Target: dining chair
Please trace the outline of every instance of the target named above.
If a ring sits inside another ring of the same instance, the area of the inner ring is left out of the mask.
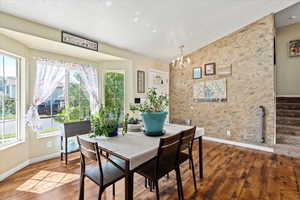
[[[197,186],[195,172],[193,157],[193,143],[195,135],[196,130],[196,126],[195,126],[192,128],[181,132],[181,144],[179,156],[179,165],[180,165],[186,161],[189,161],[191,168],[193,178],[194,186],[195,191],[197,191]],[[188,153],[185,152],[187,149]]]
[[[159,180],[163,177],[168,173],[175,170],[176,174],[177,182],[178,197],[180,200],[182,196],[182,188],[180,172],[178,163],[179,159],[179,154],[181,142],[181,133],[174,135],[168,137],[162,138],[160,140],[157,156],[145,163],[138,167],[135,172],[143,176],[155,185],[156,191],[156,196],[157,200],[159,200]]]
[[[80,136],[77,136],[80,152],[81,173],[80,178],[80,192],[79,199],[82,200],[84,199],[84,181],[85,177],[89,178],[92,181],[99,186],[99,190],[98,199],[101,200],[101,197],[106,188],[113,185],[113,195],[115,195],[115,189],[114,184],[118,181],[125,177],[125,174],[122,168],[113,163],[109,159],[106,163],[102,163],[101,158],[102,155],[100,154],[99,149],[97,142],[92,142],[85,139]],[[97,167],[86,167],[86,158],[97,162]]]

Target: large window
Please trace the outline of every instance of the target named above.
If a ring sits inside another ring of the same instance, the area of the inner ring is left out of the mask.
[[[18,88],[19,79],[18,72],[20,63],[19,59],[11,56],[5,55],[0,53],[0,146],[10,144],[16,142],[20,140],[19,125],[19,92],[19,86]]]
[[[74,112],[76,120],[84,120],[89,119],[90,115],[90,103],[89,96],[85,88],[79,72],[76,68],[66,68],[65,73],[65,80],[61,81],[59,85],[51,95],[48,100],[38,106],[38,111],[40,115],[41,119],[42,130],[39,133],[44,135],[55,132],[60,130],[60,124],[54,120],[55,116],[67,107],[70,109],[75,109],[79,112]]]
[[[125,96],[124,89],[125,85],[124,82],[125,78],[125,74],[122,72],[115,72],[111,71],[113,72],[106,72],[104,75],[104,84],[105,90],[104,92],[105,96],[104,100],[105,106],[107,106],[115,108],[120,108],[121,112],[121,117],[125,116],[124,115],[124,94]]]

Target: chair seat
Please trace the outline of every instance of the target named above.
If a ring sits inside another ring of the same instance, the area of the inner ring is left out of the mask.
[[[106,162],[105,164],[102,164],[103,178],[103,185],[104,187],[113,183],[121,179],[126,176],[125,175],[124,172],[115,166],[110,162]],[[99,168],[97,167],[90,167],[92,168],[87,168],[85,172],[85,175],[95,182],[96,184],[101,185],[101,182]]]
[[[181,164],[186,161],[189,160],[189,154],[182,152],[180,152],[179,155],[179,164]]]
[[[136,169],[135,172],[143,176],[152,180],[156,180],[157,178],[159,179],[163,177],[168,173],[175,169],[176,167],[176,165],[171,163],[173,162],[166,156],[165,158],[161,159],[162,160],[159,165],[160,165],[158,172],[157,177],[155,177],[155,171],[157,163],[157,157],[156,157],[144,164],[143,164]]]

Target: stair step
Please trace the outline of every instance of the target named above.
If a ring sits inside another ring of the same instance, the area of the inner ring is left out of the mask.
[[[276,130],[277,134],[284,134],[289,135],[300,136],[300,127],[294,126],[282,125],[278,125],[277,123]]]
[[[300,127],[300,118],[284,117],[277,117],[276,120],[277,125],[287,125],[296,126]]]
[[[284,134],[281,134],[277,133],[276,139],[277,143],[282,144],[297,145],[299,145],[300,147],[300,136],[296,136]]]
[[[284,144],[277,144],[275,145],[274,146],[274,153],[275,153],[288,156],[298,158],[300,158],[300,146]]]
[[[281,109],[288,110],[300,110],[300,103],[276,103],[276,107],[279,111]]]
[[[300,110],[289,110],[281,109],[277,109],[276,112],[277,117],[296,117],[300,118]]]
[[[300,97],[277,97],[276,100],[277,103],[300,103]]]

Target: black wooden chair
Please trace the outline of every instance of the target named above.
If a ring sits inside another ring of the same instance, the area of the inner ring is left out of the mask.
[[[163,177],[168,173],[175,170],[177,179],[178,198],[180,199],[182,195],[182,189],[180,172],[178,163],[179,161],[179,155],[181,140],[181,134],[177,134],[165,138],[161,138],[160,141],[158,152],[157,156],[144,164],[143,164],[136,169],[135,172],[143,176],[155,185],[156,191],[156,196],[157,200],[159,200],[159,180]]]
[[[100,200],[103,193],[108,186],[113,185],[113,195],[115,195],[115,191],[114,184],[118,181],[125,177],[125,174],[122,168],[117,165],[109,160],[103,164],[101,161],[101,155],[99,151],[98,145],[96,142],[92,142],[88,141],[80,136],[77,136],[77,138],[80,150],[81,164],[80,188],[79,200],[84,200],[84,181],[85,177],[87,177],[99,186],[99,194],[98,199]],[[86,158],[93,160],[97,162],[97,167],[92,167],[86,168]]]
[[[181,132],[181,144],[179,156],[179,165],[185,162],[185,161],[189,161],[191,168],[193,178],[194,186],[195,191],[197,191],[197,186],[195,172],[193,157],[193,153],[192,155],[193,149],[193,143],[195,135],[196,127],[194,127],[192,128]],[[188,153],[184,152],[188,149]],[[182,195],[182,198],[183,200],[183,196]],[[183,195],[183,193],[181,194]]]

